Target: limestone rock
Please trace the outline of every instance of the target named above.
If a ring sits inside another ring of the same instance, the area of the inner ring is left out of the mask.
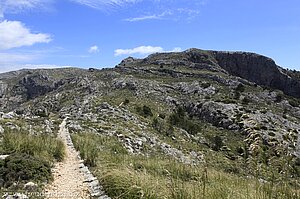
[[[0,124],[0,134],[3,134],[5,130],[4,129]]]
[[[38,187],[38,185],[32,182],[29,182],[24,185],[24,189],[28,191],[36,191]]]
[[[8,157],[10,156],[8,155],[0,155],[0,160],[4,160]]]

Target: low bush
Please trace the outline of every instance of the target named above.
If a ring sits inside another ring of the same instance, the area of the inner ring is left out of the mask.
[[[218,135],[214,136],[211,140],[212,144],[212,149],[216,151],[219,151],[224,144],[222,138],[219,136]]]
[[[247,105],[252,101],[249,97],[245,96],[242,100],[242,104]]]
[[[278,93],[275,98],[274,102],[279,103],[284,99],[284,95],[282,93]]]
[[[240,83],[239,85],[238,83],[238,85],[235,89],[236,92],[244,92],[245,90],[245,86],[244,85]]]
[[[130,103],[129,99],[126,98],[123,102],[124,105],[128,105]]]
[[[192,135],[196,135],[198,132],[202,131],[202,127],[187,116],[183,108],[182,107],[178,107],[177,110],[176,110],[170,115],[169,120],[170,124],[171,124],[180,128],[182,128]]]
[[[136,107],[136,110],[138,114],[144,117],[152,117],[153,115],[151,108],[145,105],[142,107]]]
[[[300,105],[300,101],[295,99],[292,99],[288,100],[289,104],[294,107],[298,107]]]
[[[157,118],[153,118],[152,123],[152,127],[161,134],[166,135],[164,136],[170,137],[174,135],[174,129],[172,125],[163,119],[159,117]]]
[[[208,82],[202,82],[201,85],[201,87],[205,89],[211,86],[212,85]]]
[[[16,153],[11,155],[4,160],[0,160],[0,186],[7,187],[11,186],[15,182],[21,183],[31,181],[38,183],[41,182],[46,182],[53,179],[52,177],[50,164],[46,161],[40,158],[35,157],[27,154],[20,153]]]

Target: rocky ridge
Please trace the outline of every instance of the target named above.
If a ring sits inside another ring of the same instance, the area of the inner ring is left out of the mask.
[[[220,161],[213,159],[214,155],[225,160],[230,168],[234,164],[238,165],[235,171],[241,168],[245,161],[249,161],[250,157],[262,157],[267,164],[272,164],[274,160],[290,157],[293,170],[290,175],[297,179],[300,154],[300,81],[297,71],[290,71],[277,66],[272,59],[254,53],[236,52],[206,51],[195,49],[190,49],[183,52],[154,54],[144,59],[127,58],[114,68],[101,70],[93,69],[88,70],[80,69],[26,70],[4,74],[0,74],[0,102],[1,112],[0,134],[7,129],[25,128],[33,134],[55,132],[55,122],[69,116],[68,128],[71,134],[75,134],[85,132],[117,139],[131,155],[148,157],[154,154],[173,158],[180,162],[189,165],[206,164],[217,165]],[[27,125],[19,125],[17,120],[26,120]],[[258,147],[264,153],[258,156]],[[251,167],[248,174],[251,175]]]

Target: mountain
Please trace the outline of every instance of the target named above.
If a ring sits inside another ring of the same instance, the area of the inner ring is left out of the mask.
[[[43,129],[50,129],[48,133],[55,133],[54,122],[69,117],[68,127],[75,137],[81,132],[88,132],[94,135],[105,136],[115,140],[131,155],[150,157],[155,156],[170,157],[181,163],[189,165],[205,165],[209,168],[239,176],[249,176],[256,177],[265,182],[273,182],[274,178],[294,185],[300,177],[300,72],[282,69],[270,58],[253,53],[239,52],[207,51],[198,49],[190,49],[183,52],[153,54],[144,59],[127,58],[114,68],[100,70],[92,68],[86,70],[77,68],[24,70],[0,74],[0,108],[2,117],[11,122],[4,121],[0,123],[4,128],[20,128],[35,134],[43,133]],[[104,180],[104,188],[109,192]],[[34,125],[31,121],[38,121]]]

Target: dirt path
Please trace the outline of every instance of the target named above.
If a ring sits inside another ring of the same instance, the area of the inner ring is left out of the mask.
[[[78,153],[76,151],[73,147],[68,130],[66,127],[66,120],[64,120],[60,126],[59,137],[62,139],[66,146],[66,156],[64,161],[56,164],[53,170],[54,180],[51,184],[47,186],[45,190],[46,198],[50,198],[73,199],[86,199],[90,198],[87,185],[84,182],[84,175],[80,171],[79,167],[80,161],[78,157]]]

